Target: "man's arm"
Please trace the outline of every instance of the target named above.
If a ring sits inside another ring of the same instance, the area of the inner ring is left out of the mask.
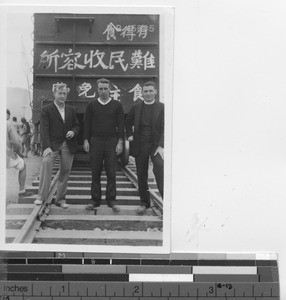
[[[116,154],[119,155],[122,153],[123,149],[124,131],[124,116],[122,104],[119,102],[117,102],[118,107],[117,112],[117,120],[118,138],[118,142],[116,146]]]
[[[45,107],[42,110],[41,114],[40,123],[40,133],[41,137],[42,149],[44,150],[51,147],[49,132],[50,123],[48,111]]]
[[[76,116],[75,109],[74,107],[71,107],[72,119],[72,125],[73,127],[67,132],[66,137],[67,139],[71,139],[77,135],[79,131],[80,128],[78,120]]]
[[[119,102],[118,101],[117,118],[117,122],[118,134],[118,138],[122,140],[123,142],[124,134],[124,116],[122,104]]]
[[[133,138],[133,128],[134,124],[135,110],[134,106],[133,106],[127,116],[125,120],[125,127],[128,140],[132,136]]]
[[[83,139],[86,140],[90,140],[91,135],[92,115],[92,102],[91,102],[87,105],[84,117],[83,132]]]
[[[160,136],[159,141],[158,143],[160,147],[164,148],[164,106],[163,104],[162,110],[162,114],[160,126]]]
[[[92,102],[90,102],[87,106],[84,117],[83,135],[83,145],[84,151],[89,152],[89,142],[91,135],[92,116]]]
[[[158,143],[158,146],[154,154],[154,157],[157,154],[159,154],[164,161],[164,104],[162,107],[161,119],[160,122],[160,126],[159,131],[160,129],[160,135]]]
[[[72,107],[73,117],[73,128],[71,130],[73,131],[75,136],[77,136],[79,132],[80,128],[80,125],[78,120],[76,116],[75,109],[76,108]]]

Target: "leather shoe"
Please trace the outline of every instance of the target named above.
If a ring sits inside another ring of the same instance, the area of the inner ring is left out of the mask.
[[[139,215],[144,215],[147,209],[146,206],[142,205],[136,210],[136,213]]]
[[[68,208],[68,205],[65,200],[57,200],[56,202],[55,200],[55,205],[60,207],[64,209]]]
[[[93,210],[98,207],[100,206],[100,202],[98,200],[97,202],[88,204],[85,208],[87,210]]]
[[[111,206],[112,210],[112,211],[116,213],[120,211],[120,209],[118,205],[115,204]]]
[[[42,200],[38,199],[37,198],[34,202],[34,204],[39,205],[40,205],[44,202]]]
[[[94,210],[95,207],[94,204],[89,204],[84,208],[87,210]]]
[[[18,194],[19,198],[28,197],[32,196],[35,194],[32,192],[24,191],[26,192],[20,193]]]

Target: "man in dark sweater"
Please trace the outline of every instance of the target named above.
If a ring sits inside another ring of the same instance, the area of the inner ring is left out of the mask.
[[[164,161],[164,104],[156,101],[155,99],[157,92],[154,82],[149,81],[144,84],[142,90],[143,102],[136,104],[132,107],[125,121],[126,131],[128,139],[132,144],[132,154],[135,158],[137,171],[139,191],[141,201],[141,205],[136,213],[141,214],[145,214],[146,209],[150,207],[150,198],[148,182],[149,156],[153,163],[153,170],[159,191],[163,198]]]
[[[123,149],[124,123],[124,118],[123,109],[121,103],[110,98],[110,81],[104,78],[97,81],[97,86],[99,97],[98,99],[89,103],[86,109],[84,123],[84,142],[83,147],[86,152],[90,152],[92,174],[91,195],[91,203],[85,208],[92,210],[100,205],[101,201],[101,184],[100,179],[104,163],[107,177],[106,198],[107,205],[115,212],[119,212],[119,208],[116,202],[116,174],[117,162],[116,155],[119,155]]]

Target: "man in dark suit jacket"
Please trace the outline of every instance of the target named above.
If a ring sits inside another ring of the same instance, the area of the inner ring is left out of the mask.
[[[62,208],[66,208],[68,207],[65,200],[68,179],[72,165],[74,156],[77,150],[77,143],[75,138],[79,131],[79,123],[76,117],[75,110],[72,106],[66,105],[65,104],[69,90],[65,83],[58,83],[53,86],[54,102],[43,107],[42,110],[40,123],[41,125],[41,136],[43,155],[40,171],[40,179],[38,196],[34,203],[38,205],[42,204],[47,199],[48,193],[52,178],[52,171],[55,160],[58,155],[60,155],[60,172],[58,182],[57,193],[55,203]]]
[[[146,209],[150,207],[150,197],[148,183],[148,176],[149,158],[150,156],[153,163],[153,170],[159,191],[163,198],[164,163],[164,104],[156,101],[155,99],[157,92],[154,82],[149,81],[144,84],[142,90],[142,94],[144,101],[134,105],[131,109],[125,121],[126,132],[128,140],[132,143],[132,154],[135,158],[137,171],[139,191],[141,201],[141,205],[137,212],[139,214],[145,214]]]

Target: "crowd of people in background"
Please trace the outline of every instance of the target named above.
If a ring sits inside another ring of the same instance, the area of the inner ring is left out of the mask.
[[[19,137],[20,142],[21,146],[21,150],[20,153],[23,158],[28,158],[29,153],[33,156],[41,156],[42,154],[41,149],[40,136],[39,132],[40,128],[31,122],[32,121],[28,122],[25,117],[21,117],[21,123],[19,123],[17,117],[13,115],[11,123],[14,129],[14,131]],[[11,121],[10,119],[9,122]]]

